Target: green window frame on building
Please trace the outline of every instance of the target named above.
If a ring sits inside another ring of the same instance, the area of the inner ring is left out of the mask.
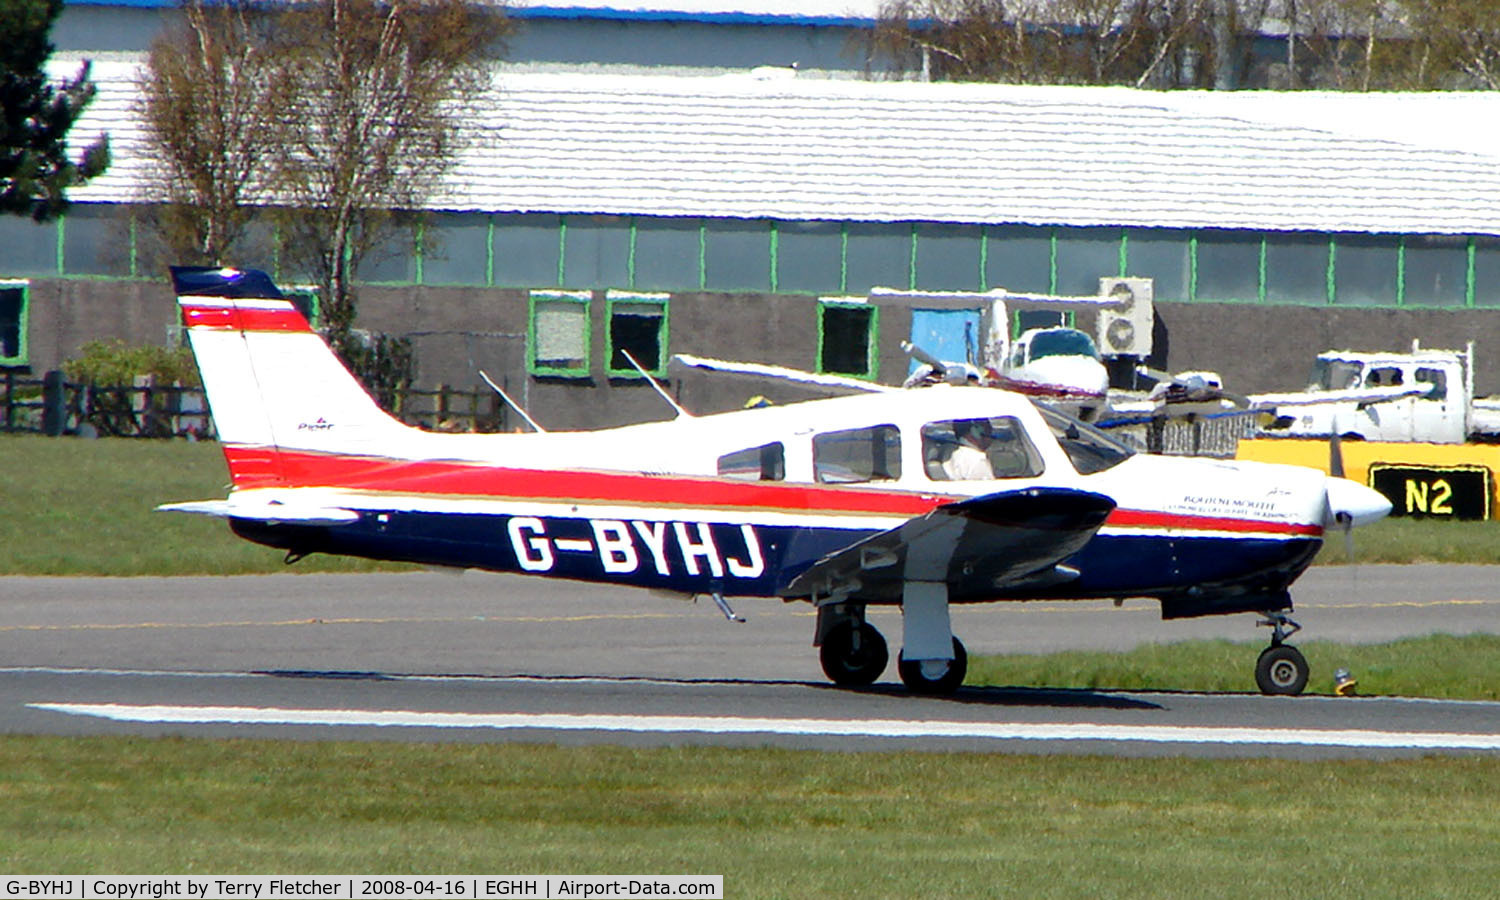
[[[280,288],[284,296],[291,301],[315,329],[321,327],[321,302],[319,289],[316,285],[306,284],[293,284]]]
[[[652,376],[665,378],[669,349],[669,295],[665,293],[644,293],[610,290],[606,295],[607,343],[606,374],[612,378],[640,378],[640,372],[622,355],[625,350]]]
[[[535,290],[529,293],[527,366],[530,373],[539,376],[566,377],[588,377],[591,373],[592,328],[591,323],[592,293],[586,291]]]
[[[880,307],[857,299],[836,299],[820,298],[818,305],[818,338],[817,371],[822,373],[846,375],[872,381],[878,378],[879,319]]]
[[[29,280],[0,280],[0,366],[15,367],[28,365]]]
[[[877,286],[920,291],[1002,287],[1019,293],[1090,294],[1099,275],[1152,277],[1158,302],[1252,303],[1369,308],[1494,308],[1500,305],[1500,236],[1093,226],[749,219],[624,215],[455,211],[425,213],[402,226],[361,268],[360,282],[397,286],[419,284],[576,290],[763,292],[808,295],[859,295]],[[0,246],[7,248],[0,278],[157,279],[153,267],[161,252],[139,209],[130,204],[78,203],[69,215],[41,225],[22,219],[0,220]],[[312,274],[289,267],[283,259],[285,237],[268,220],[257,219],[235,264],[270,269],[278,280],[306,281]]]

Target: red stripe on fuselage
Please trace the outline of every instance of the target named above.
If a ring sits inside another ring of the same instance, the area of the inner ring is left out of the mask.
[[[912,516],[922,515],[956,497],[855,487],[774,482],[739,482],[726,479],[616,472],[526,469],[453,461],[419,461],[369,457],[354,457],[226,445],[224,451],[235,487],[311,486],[430,496],[454,496],[592,503],[778,510]],[[267,453],[277,456],[280,472],[266,464]]]
[[[1320,536],[1324,533],[1321,525],[1301,523],[1291,523],[1257,519],[1245,519],[1178,514],[1162,512],[1116,508],[1107,519],[1103,527],[1137,527],[1194,531],[1214,531],[1247,532],[1316,536]]]
[[[186,304],[182,304],[182,322],[184,326],[216,329],[267,332],[310,332],[311,328],[304,316],[289,302],[285,308],[261,308]]]

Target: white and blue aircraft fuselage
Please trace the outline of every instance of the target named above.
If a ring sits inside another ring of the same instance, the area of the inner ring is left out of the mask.
[[[233,484],[228,498],[163,507],[224,517],[244,538],[286,550],[289,559],[316,552],[611,583],[715,597],[729,614],[723,597],[770,597],[811,602],[819,611],[815,639],[825,671],[837,684],[869,684],[889,663],[885,641],[863,615],[869,604],[896,604],[904,611],[900,677],[914,690],[949,691],[962,682],[966,656],[949,623],[949,604],[1019,599],[1156,598],[1167,618],[1254,611],[1272,618],[1275,634],[1256,671],[1263,691],[1298,693],[1307,680],[1306,660],[1281,638],[1291,604],[1288,588],[1316,554],[1326,529],[1372,522],[1390,509],[1384,497],[1358,484],[1299,467],[1140,455],[1088,426],[1006,390],[952,386],[836,398],[594,431],[480,435],[432,433],[404,425],[381,410],[264,273],[176,267],[173,273],[183,320],[199,365]]]

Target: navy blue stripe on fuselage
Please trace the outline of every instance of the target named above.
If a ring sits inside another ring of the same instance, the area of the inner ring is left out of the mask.
[[[335,527],[272,524],[232,519],[234,532],[252,541],[300,553],[316,552],[504,572],[515,572],[691,593],[721,592],[737,596],[776,596],[780,588],[825,556],[875,534],[874,530],[687,522],[411,512],[363,513],[359,522]]]
[[[333,527],[272,524],[232,519],[235,533],[252,541],[300,553],[318,552],[434,565],[531,574],[692,593],[722,592],[733,596],[771,596],[819,560],[877,533],[873,530],[775,525],[761,525],[393,511],[363,513],[358,523]],[[962,600],[1037,599],[1082,599],[1176,594],[1196,586],[1223,587],[1242,583],[1284,589],[1306,568],[1322,543],[1321,538],[1269,538],[1136,534],[1099,534],[1063,564],[1081,572],[1077,579],[1050,587],[1030,587]]]

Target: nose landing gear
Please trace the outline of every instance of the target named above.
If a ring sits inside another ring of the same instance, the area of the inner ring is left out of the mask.
[[[1262,652],[1257,662],[1255,674],[1257,686],[1264,695],[1300,695],[1309,681],[1310,668],[1303,654],[1293,646],[1285,643],[1286,639],[1302,628],[1283,610],[1264,612],[1265,618],[1256,624],[1273,628],[1271,645]]]

